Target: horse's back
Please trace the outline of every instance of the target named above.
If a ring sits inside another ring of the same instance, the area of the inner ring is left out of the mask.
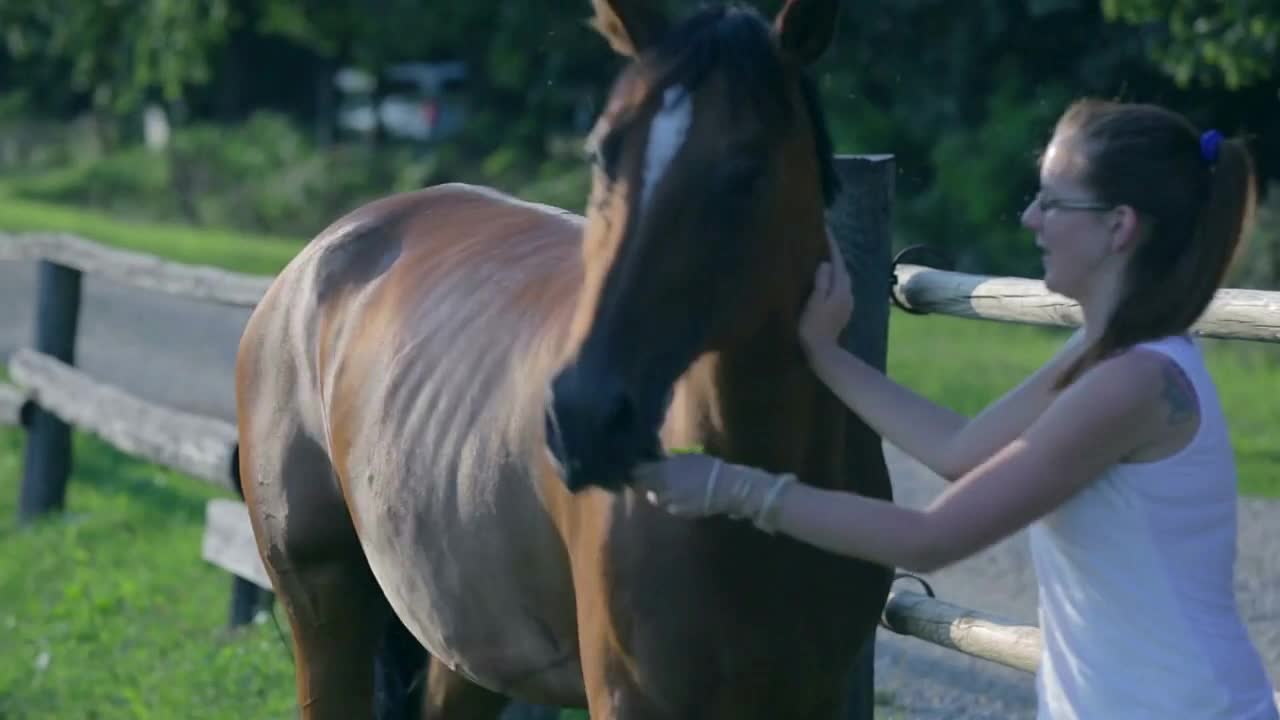
[[[548,486],[542,443],[542,410],[548,377],[560,360],[579,277],[579,217],[554,208],[524,203],[484,188],[449,184],[385,198],[351,212],[320,234],[278,278],[246,331],[247,356],[261,354],[255,388],[265,405],[279,400],[297,407],[299,431],[314,437],[333,467],[334,490],[318,485],[314,493],[337,492],[350,513],[369,564],[396,612],[431,652],[466,675],[506,692],[580,693],[568,560],[539,488]]]

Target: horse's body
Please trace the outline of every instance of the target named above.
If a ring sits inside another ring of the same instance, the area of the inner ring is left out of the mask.
[[[463,186],[445,186],[387,199],[356,211],[320,236],[283,272],[246,331],[240,367],[245,458],[252,458],[245,494],[268,537],[289,537],[296,494],[337,513],[327,517],[312,511],[319,533],[336,536],[349,511],[371,567],[393,608],[436,656],[500,689],[518,689],[524,672],[565,697],[582,686],[575,651],[572,587],[566,553],[543,503],[538,483],[549,478],[539,440],[546,383],[562,350],[577,264],[578,219]],[[293,485],[278,482],[286,463],[304,460],[309,467]],[[288,566],[281,547],[269,560],[276,567]]]
[[[809,372],[796,348],[786,306],[742,307],[758,323],[729,320],[725,337],[686,359],[647,393],[628,384],[628,351],[640,358],[665,340],[652,332],[609,343],[597,335],[611,304],[583,304],[602,282],[591,252],[590,219],[468,186],[448,185],[388,198],[357,209],[322,233],[279,275],[246,326],[237,368],[242,483],[262,557],[293,623],[300,700],[307,719],[370,717],[374,662],[389,623],[402,622],[432,655],[427,702],[428,717],[492,717],[506,697],[590,708],[594,718],[835,718],[852,659],[873,627],[887,591],[888,570],[833,556],[728,519],[687,522],[652,508],[609,474],[639,459],[646,434],[655,431],[667,448],[697,444],[730,460],[795,471],[806,482],[890,497],[878,439],[862,425],[846,428],[846,412]],[[784,247],[774,271],[811,273],[822,249],[820,193],[814,192],[818,212],[777,218],[816,242]],[[581,426],[596,387],[610,409],[615,386],[627,411]],[[609,450],[579,472],[573,443],[587,429]],[[553,389],[568,444],[549,454],[545,417]],[[647,310],[659,316],[672,309],[660,302]]]

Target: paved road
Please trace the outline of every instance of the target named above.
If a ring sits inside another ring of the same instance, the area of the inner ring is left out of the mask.
[[[116,384],[140,396],[172,407],[234,420],[231,378],[237,341],[249,310],[187,301],[167,295],[124,288],[88,276],[84,281],[77,364],[99,379]],[[905,718],[964,720],[1004,720],[1034,716],[1034,689],[1031,676],[880,630],[877,648],[877,687],[890,694]],[[1280,531],[1275,521],[1280,504],[1261,501],[1243,501],[1237,586],[1242,609],[1276,682],[1280,684]],[[1019,534],[960,564],[927,576],[940,599],[1029,623],[1035,622],[1035,585],[1024,534]],[[31,264],[0,262],[0,357],[7,358],[15,347],[30,344],[35,289]],[[942,481],[891,447],[886,448],[899,502],[911,506],[926,504],[943,486]]]
[[[189,300],[165,293],[137,290],[87,274],[83,278],[75,364],[101,381],[112,383],[140,397],[175,408],[233,420],[235,411],[231,381],[238,339],[251,310]],[[34,263],[0,261],[0,356],[6,361],[16,347],[32,345],[36,276]]]

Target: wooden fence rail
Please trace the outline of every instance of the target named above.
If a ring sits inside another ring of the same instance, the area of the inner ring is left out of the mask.
[[[91,432],[124,453],[186,474],[236,492],[237,474],[233,466],[238,438],[235,426],[222,420],[185,413],[148,403],[112,386],[98,381],[54,358],[23,347],[14,353],[9,365],[10,378],[29,400],[73,427]]]
[[[36,260],[104,278],[128,286],[168,293],[194,299],[241,307],[255,306],[271,283],[273,277],[238,273],[213,267],[188,265],[169,261],[145,254],[109,247],[66,233],[27,233],[17,234],[0,232],[0,260]]]
[[[255,307],[273,278],[269,276],[244,274],[208,267],[181,264],[130,251],[106,247],[72,235],[60,233],[15,234],[0,232],[0,260],[40,260],[100,276],[121,284],[239,307]],[[1028,278],[994,276],[941,270],[913,264],[901,264],[893,271],[894,293],[902,305],[917,311],[961,317],[1055,327],[1077,327],[1081,322],[1080,309],[1074,301],[1046,289],[1042,281]],[[1280,343],[1280,292],[1242,289],[1220,289],[1192,331],[1206,337]]]
[[[1046,289],[1042,281],[1016,277],[998,277],[939,270],[918,265],[902,264],[895,269],[895,295],[900,303],[911,310],[960,317],[1045,326],[1078,327],[1083,320],[1077,302]],[[1218,291],[1203,315],[1192,327],[1192,332],[1204,337],[1280,343],[1280,292],[1242,289],[1223,289]]]

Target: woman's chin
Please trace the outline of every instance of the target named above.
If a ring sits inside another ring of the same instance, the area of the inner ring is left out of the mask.
[[[1056,293],[1061,295],[1065,295],[1064,289],[1057,281],[1057,279],[1051,271],[1045,271],[1043,278],[1043,282],[1046,289],[1050,292]]]
[[[1064,283],[1056,276],[1051,272],[1045,272],[1043,282],[1046,289],[1050,292],[1074,300],[1076,296],[1073,290],[1068,283]]]

